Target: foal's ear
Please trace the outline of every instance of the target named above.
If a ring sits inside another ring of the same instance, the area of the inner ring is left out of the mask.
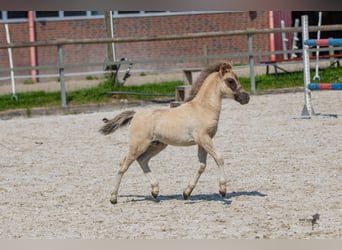
[[[221,77],[230,70],[232,69],[232,65],[230,63],[226,62],[222,63],[219,70],[219,74]]]

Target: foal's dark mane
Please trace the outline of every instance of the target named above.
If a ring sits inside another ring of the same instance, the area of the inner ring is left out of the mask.
[[[203,84],[205,80],[210,74],[215,72],[219,72],[223,65],[226,65],[228,69],[231,69],[231,67],[230,63],[224,62],[219,62],[217,63],[212,65],[202,70],[199,76],[196,81],[192,84],[192,86],[190,90],[189,96],[185,101],[185,102],[189,102],[190,101],[196,96]]]

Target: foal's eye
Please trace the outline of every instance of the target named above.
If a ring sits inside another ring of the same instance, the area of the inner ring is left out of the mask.
[[[225,80],[226,84],[234,91],[237,89],[237,85],[235,80],[231,78],[229,78]]]

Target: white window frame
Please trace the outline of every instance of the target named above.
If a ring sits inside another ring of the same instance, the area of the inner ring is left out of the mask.
[[[125,14],[118,13],[121,11],[113,11],[113,16],[114,18],[127,17],[138,17],[157,16],[165,16],[184,15],[204,14],[219,13],[224,13],[237,12],[241,12],[239,11],[169,11],[153,12],[143,11],[139,11],[139,13],[123,13]]]
[[[12,23],[23,22],[27,22],[28,18],[8,18],[7,12],[9,11],[1,11],[2,17],[0,20],[0,23]]]
[[[64,16],[64,11],[58,11],[58,17],[38,17],[36,16],[36,12],[34,12],[34,19],[37,21],[56,21],[69,20],[73,20],[92,19],[96,19],[101,18],[101,20],[104,16],[104,14],[94,15],[92,15],[91,11],[86,11],[86,15],[80,16]]]
[[[161,16],[187,15],[201,14],[216,13],[225,13],[240,12],[238,11],[165,11],[155,12],[143,11],[139,11],[139,13],[118,13],[121,11],[112,11],[114,18],[135,17]],[[40,21],[54,21],[71,20],[94,19],[103,19],[104,14],[92,15],[91,11],[86,11],[86,15],[82,16],[64,16],[64,11],[58,11],[58,17],[36,17],[36,11],[34,11],[34,20],[39,22]],[[2,15],[2,19],[0,19],[0,23],[26,22],[27,22],[28,18],[7,18],[7,11],[1,11]]]

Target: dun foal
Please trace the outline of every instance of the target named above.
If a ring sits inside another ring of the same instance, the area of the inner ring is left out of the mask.
[[[207,153],[213,158],[219,169],[219,192],[224,198],[226,194],[226,179],[224,171],[224,160],[214,147],[212,140],[216,133],[221,109],[222,96],[227,96],[237,101],[241,104],[246,104],[250,101],[248,93],[244,91],[238,79],[237,75],[233,72],[231,64],[225,62],[221,62],[205,69],[194,84],[190,92],[191,97],[183,104],[175,108],[146,110],[137,112],[133,111],[126,111],[121,113],[111,120],[105,118],[102,120],[106,123],[99,131],[106,135],[115,131],[119,128],[130,123],[130,138],[128,152],[126,156],[122,159],[116,176],[114,189],[111,195],[111,203],[116,204],[117,200],[119,185],[124,174],[132,163],[137,160],[143,171],[151,183],[152,191],[152,197],[157,198],[159,191],[159,185],[157,180],[152,173],[148,164],[150,159],[155,156],[167,147],[167,145],[182,146],[198,145],[198,150],[199,168],[194,177],[183,192],[184,199],[188,198],[195,187],[206,166]]]

